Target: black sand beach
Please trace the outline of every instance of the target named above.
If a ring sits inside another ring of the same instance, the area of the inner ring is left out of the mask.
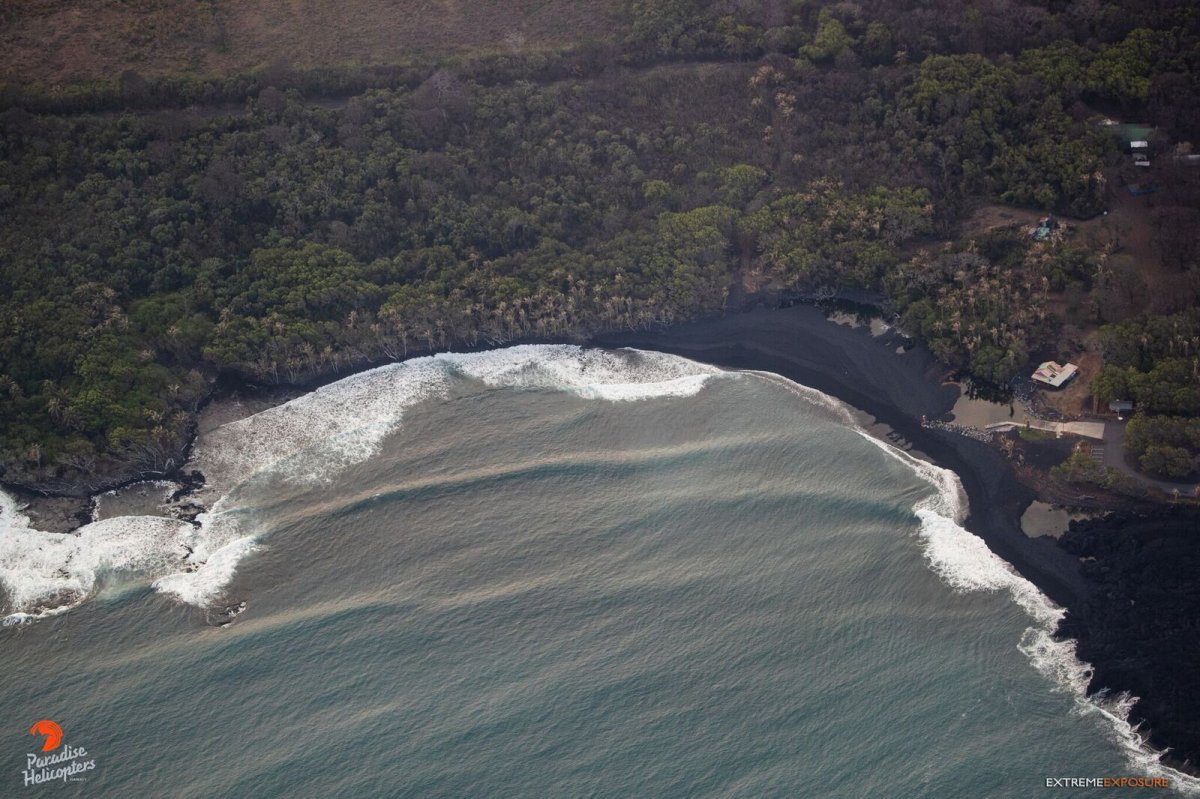
[[[921,425],[921,416],[934,420],[951,411],[959,390],[942,382],[947,370],[921,346],[898,355],[896,336],[873,337],[868,330],[829,323],[823,310],[807,304],[780,309],[753,311],[651,331],[596,335],[593,345],[658,350],[729,368],[771,371],[824,392],[874,416],[939,465],[957,472],[968,495],[971,510],[965,526],[1067,612],[1058,634],[1077,640],[1079,656],[1095,668],[1088,691],[1128,692],[1139,698],[1129,717],[1176,768],[1195,774],[1200,755],[1200,632],[1195,622],[1200,596],[1192,587],[1195,571],[1185,576],[1180,568],[1195,561],[1194,551],[1200,516],[1172,513],[1170,523],[1147,523],[1141,515],[1073,523],[1062,544],[1049,537],[1030,538],[1021,530],[1020,517],[1035,495],[1017,480],[1004,457],[990,446],[958,434]],[[1154,590],[1155,583],[1165,577],[1167,590]]]
[[[898,354],[901,337],[892,332],[873,337],[870,330],[831,323],[823,309],[804,303],[784,308],[753,310],[652,330],[605,333],[565,342],[612,348],[629,347],[662,351],[727,368],[769,371],[826,393],[875,418],[918,451],[958,475],[968,495],[971,511],[964,525],[1068,613],[1059,634],[1078,640],[1080,657],[1096,667],[1090,690],[1129,691],[1142,699],[1133,709],[1131,722],[1145,724],[1155,748],[1171,750],[1170,762],[1191,772],[1200,755],[1200,661],[1195,669],[1163,653],[1179,653],[1200,639],[1193,622],[1200,600],[1195,591],[1184,595],[1136,590],[1146,577],[1181,552],[1179,540],[1170,548],[1136,547],[1138,557],[1131,561],[1125,548],[1107,547],[1093,535],[1067,534],[1061,543],[1050,537],[1029,538],[1021,529],[1020,518],[1035,494],[1017,480],[1003,455],[988,445],[958,434],[921,425],[922,415],[934,421],[952,411],[959,389],[943,381],[949,370],[920,345]],[[258,386],[229,375],[212,400],[213,405],[244,402],[274,404],[294,392],[310,390],[380,363],[362,362],[346,369],[314,377],[281,393],[281,386]],[[1136,530],[1138,517],[1091,523],[1087,529]],[[22,498],[33,503],[34,516],[50,517],[43,498],[22,492]],[[1200,523],[1193,516],[1175,520],[1172,530],[1196,531]],[[63,518],[64,532],[84,519]],[[565,343],[541,339],[509,343]],[[1097,558],[1082,568],[1080,555]],[[488,349],[482,346],[452,348],[461,351]],[[179,480],[182,472],[162,476]]]
[[[922,415],[934,420],[948,413],[958,397],[958,388],[940,382],[947,370],[921,346],[898,355],[896,336],[873,337],[868,331],[829,323],[823,310],[808,304],[781,309],[756,311],[679,325],[657,331],[615,333],[597,336],[589,343],[600,346],[659,350],[728,368],[770,371],[833,396],[875,417],[940,465],[958,473],[970,500],[970,515],[965,525],[1055,602],[1068,607],[1087,597],[1088,587],[1076,560],[1049,539],[1031,539],[1021,531],[1020,518],[1034,494],[1016,480],[1002,455],[985,444],[954,433],[921,426]]]

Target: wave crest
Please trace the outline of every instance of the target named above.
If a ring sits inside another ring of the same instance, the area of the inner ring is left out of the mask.
[[[320,388],[291,401],[216,429],[197,442],[189,468],[198,468],[209,480],[204,490],[212,505],[193,525],[166,517],[128,516],[96,521],[67,536],[34,530],[10,497],[0,492],[0,583],[8,596],[6,623],[21,623],[76,607],[93,593],[100,572],[128,573],[149,578],[155,589],[190,604],[205,605],[216,599],[232,579],[239,561],[257,547],[255,536],[241,530],[235,490],[259,475],[304,484],[321,483],[373,455],[384,440],[398,428],[407,410],[426,400],[447,397],[454,384],[474,380],[489,387],[569,391],[583,398],[616,402],[693,396],[714,376],[733,374],[669,354],[632,350],[588,350],[574,345],[525,345],[485,352],[426,356],[360,373]]]
[[[985,542],[962,526],[969,509],[966,493],[956,473],[920,459],[869,433],[859,424],[850,409],[834,397],[768,373],[755,373],[787,388],[810,403],[834,411],[849,426],[894,459],[904,464],[934,489],[934,495],[917,503],[912,510],[919,521],[918,535],[928,567],[955,592],[1004,591],[1036,624],[1025,630],[1017,646],[1038,672],[1049,678],[1058,690],[1070,693],[1079,714],[1100,714],[1132,767],[1148,775],[1168,778],[1173,788],[1188,795],[1200,796],[1200,780],[1161,763],[1164,753],[1153,750],[1128,717],[1137,699],[1125,693],[1115,697],[1104,693],[1088,696],[1092,666],[1078,659],[1075,640],[1058,640],[1054,634],[1065,612],[1007,562],[992,552]]]

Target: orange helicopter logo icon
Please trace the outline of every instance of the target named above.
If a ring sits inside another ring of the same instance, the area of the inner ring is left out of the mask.
[[[52,751],[60,746],[63,738],[63,731],[60,725],[51,720],[44,719],[36,722],[30,729],[30,734],[36,736],[45,736],[45,740],[42,746],[42,751],[47,752]]]

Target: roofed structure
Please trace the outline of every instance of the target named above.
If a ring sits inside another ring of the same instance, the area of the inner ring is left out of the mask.
[[[1141,123],[1118,123],[1108,126],[1112,132],[1127,148],[1136,142],[1147,142],[1154,132],[1154,128],[1147,124]]]
[[[1043,241],[1049,238],[1059,226],[1057,221],[1051,216],[1047,216],[1039,221],[1039,225],[1030,231],[1030,236],[1038,241]]]
[[[1055,388],[1060,388],[1076,376],[1078,372],[1077,366],[1070,363],[1060,365],[1052,360],[1039,365],[1032,376],[1033,380]]]
[[[1133,410],[1135,405],[1134,401],[1124,400],[1115,400],[1109,403],[1109,410],[1117,414],[1119,419],[1123,419],[1126,414],[1130,414]]]

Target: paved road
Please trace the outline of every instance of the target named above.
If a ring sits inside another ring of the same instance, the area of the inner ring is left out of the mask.
[[[1125,462],[1124,453],[1125,422],[1108,421],[1104,423],[1104,465],[1112,467],[1132,477],[1144,485],[1157,487],[1169,496],[1175,488],[1182,494],[1190,496],[1197,486],[1193,483],[1177,482],[1156,479],[1137,472]]]
[[[1136,471],[1125,461],[1124,452],[1125,422],[1110,421],[1100,422],[1051,422],[1042,420],[1030,419],[1025,422],[1032,428],[1055,433],[1072,433],[1100,442],[1093,445],[1093,456],[1097,462],[1125,473],[1143,485],[1157,488],[1169,496],[1176,489],[1182,494],[1192,496],[1197,487],[1194,483],[1159,480]],[[999,431],[1008,430],[1026,425],[1009,422],[999,422],[986,425],[987,431]]]
[[[1106,430],[1106,423],[1100,422],[1054,422],[1030,418],[1022,422],[1001,422],[989,424],[985,427],[990,431],[1005,431],[1027,426],[1033,429],[1054,433],[1059,436],[1063,433],[1073,434],[1097,440],[1105,440]]]

